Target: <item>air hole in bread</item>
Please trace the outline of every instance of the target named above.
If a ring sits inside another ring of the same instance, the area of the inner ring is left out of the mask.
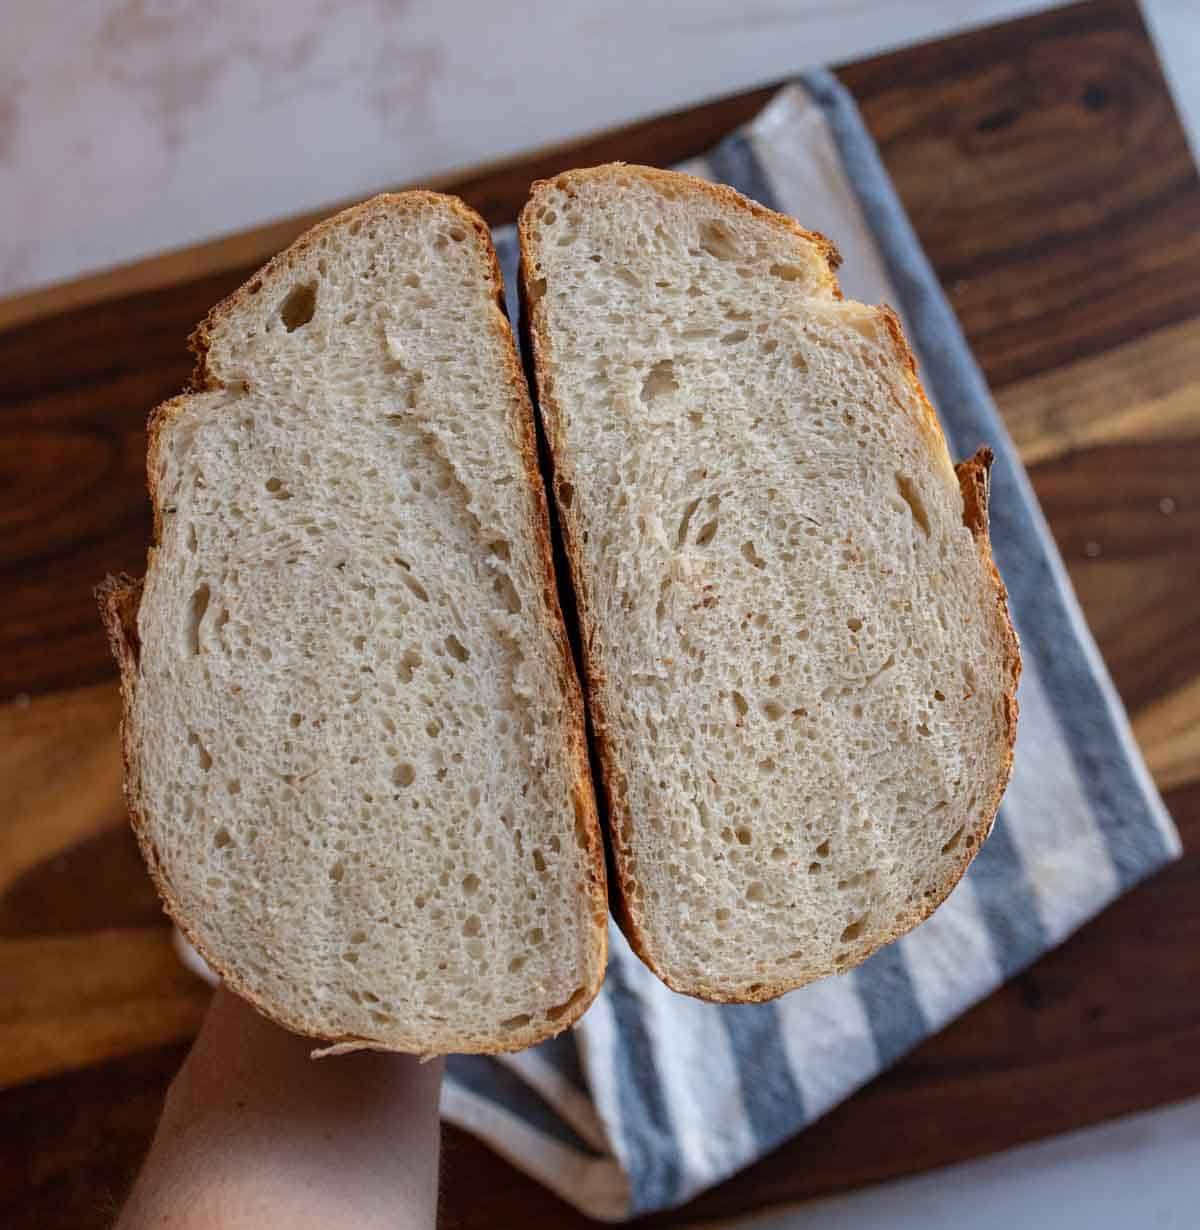
[[[282,302],[278,311],[279,317],[287,332],[291,333],[305,326],[312,320],[316,310],[317,294],[316,283],[306,283],[293,288]]]
[[[753,903],[760,903],[766,900],[766,889],[762,882],[755,881],[748,885],[746,892],[746,900]]]
[[[766,561],[757,552],[753,540],[748,540],[741,545],[741,554],[754,567],[761,570],[766,568]]]
[[[712,517],[701,529],[696,538],[695,542],[697,546],[706,546],[711,543],[715,537],[719,527],[719,517]]]
[[[674,360],[664,359],[654,364],[643,382],[641,390],[641,400],[648,405],[659,397],[678,391],[679,385],[674,373],[675,369]]]
[[[513,1031],[527,1027],[531,1021],[531,1016],[527,1013],[521,1013],[509,1018],[505,1019],[500,1022],[500,1028],[507,1032]]]
[[[568,509],[572,506],[574,495],[574,488],[572,484],[568,482],[560,482],[557,487],[559,501],[562,507]]]
[[[722,345],[730,345],[739,344],[747,340],[749,336],[748,330],[743,329],[737,329],[721,336],[720,341]]]
[[[761,707],[763,714],[769,721],[774,722],[783,717],[786,711],[784,706],[776,701],[772,700],[764,701]]]
[[[930,523],[926,509],[912,479],[897,472],[895,478],[897,489],[913,518],[927,538],[931,532]]]
[[[557,1021],[572,1010],[577,1003],[586,995],[585,987],[577,987],[567,1001],[546,1010],[546,1017],[552,1021]]]
[[[422,666],[423,659],[420,654],[413,650],[406,650],[396,668],[396,673],[401,682],[406,683],[412,682],[415,670]],[[394,728],[388,733],[395,733]]]
[[[463,662],[467,661],[470,657],[470,652],[455,635],[451,634],[445,638],[445,646],[450,655],[458,661]]]
[[[850,923],[843,931],[840,938],[840,943],[848,943],[858,939],[862,932],[867,921],[867,915]]]
[[[501,572],[493,576],[492,587],[499,600],[501,608],[510,614],[518,614],[522,608],[521,600],[510,578]]]
[[[740,692],[735,690],[731,694],[731,699],[735,712],[736,717],[739,722],[745,717],[748,712],[749,707],[745,698]]]
[[[700,497],[688,502],[679,523],[676,538],[676,545],[681,547],[686,540],[691,521],[701,501]]]
[[[225,848],[233,844],[233,839],[227,827],[221,826],[214,832],[213,844],[218,849]]]
[[[200,629],[201,623],[209,607],[211,596],[210,585],[203,583],[194,590],[189,604],[185,629],[185,643],[187,652],[194,656],[201,654],[200,637]]]
[[[749,826],[739,826],[735,831],[736,838],[739,844],[747,846],[751,844],[753,840],[753,836],[752,831]]]
[[[196,749],[197,762],[202,770],[206,772],[210,770],[214,761],[195,731],[189,731],[188,738],[188,745]]]
[[[768,271],[770,275],[785,281],[799,281],[804,279],[805,271],[799,266],[780,263],[775,263],[770,266]]]
[[[425,588],[407,570],[409,565],[401,563],[404,569],[399,578],[409,591],[419,600],[423,602],[429,602],[429,595]]]
[[[724,261],[737,259],[739,254],[733,232],[723,224],[717,221],[708,221],[701,226],[699,237],[700,249],[716,259]]]
[[[394,784],[401,787],[408,787],[414,782],[416,774],[415,769],[410,763],[402,763],[397,766],[392,775],[392,779]]]
[[[947,854],[953,851],[958,845],[964,834],[965,826],[960,826],[943,845],[941,849],[942,854]]]
[[[820,859],[828,858],[830,853],[830,842],[827,838],[817,846],[815,853]]]
[[[345,873],[345,867],[342,861],[338,860],[329,868],[329,879],[335,883],[341,882]]]

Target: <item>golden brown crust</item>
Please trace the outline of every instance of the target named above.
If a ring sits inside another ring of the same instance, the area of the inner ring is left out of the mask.
[[[749,214],[757,219],[783,229],[817,248],[828,268],[827,285],[837,299],[843,297],[835,273],[843,262],[835,243],[822,234],[805,228],[793,218],[770,209],[725,184],[715,183],[682,173],[644,165],[613,162],[586,168],[579,168],[560,173],[552,179],[535,181],[531,186],[529,200],[522,211],[522,219],[540,191],[549,186],[571,193],[573,183],[594,179],[612,178],[616,174],[633,175],[672,193],[682,188],[708,197],[725,207]]]
[[[603,980],[607,951],[607,899],[604,853],[588,759],[581,694],[558,601],[545,495],[539,470],[532,406],[505,310],[502,275],[485,221],[457,198],[424,191],[379,195],[318,224],[264,266],[249,281],[214,307],[189,339],[197,360],[190,390],[157,406],[148,420],[147,483],[153,511],[153,538],[147,560],[151,563],[161,540],[163,510],[159,496],[158,454],[163,435],[192,392],[217,391],[222,387],[209,370],[207,358],[215,328],[278,275],[286,275],[296,259],[327,231],[421,203],[450,208],[474,232],[487,265],[495,312],[492,320],[504,353],[505,374],[513,394],[512,426],[533,500],[529,529],[542,570],[544,607],[558,654],[557,678],[572,715],[566,752],[575,770],[571,795],[576,831],[584,852],[594,928],[588,967],[589,983],[555,1021],[535,1022],[525,1031],[512,1031],[503,1041],[471,1048],[477,1053],[497,1053],[526,1047],[548,1039],[574,1024],[594,999]],[[174,892],[172,884],[147,833],[136,736],[132,719],[140,650],[136,626],[143,581],[123,576],[107,578],[97,589],[97,599],[119,669],[123,706],[121,742],[125,768],[125,795],[134,833],[165,909],[194,948],[229,987],[280,1026],[330,1044],[381,1048],[377,1040],[315,1032],[303,1022],[284,1018],[257,995],[203,945]]]
[[[638,920],[630,834],[633,821],[621,771],[606,720],[606,681],[596,649],[588,580],[580,549],[574,510],[562,491],[572,485],[572,466],[563,431],[561,410],[554,390],[552,349],[542,304],[535,219],[538,193],[546,185],[568,191],[573,181],[611,176],[617,169],[677,190],[697,191],[786,230],[820,249],[829,266],[829,285],[836,298],[842,298],[834,273],[841,260],[834,245],[822,236],[726,187],[678,173],[617,163],[562,173],[553,180],[536,182],[518,223],[521,260],[522,323],[536,378],[536,403],[550,454],[555,499],[577,607],[584,671],[585,698],[590,711],[616,873],[611,892],[613,914],[636,955],[672,990],[715,1003],[766,1002],[813,979],[804,979],[752,984],[753,989],[727,991],[677,979],[657,962]],[[987,480],[993,454],[982,448],[975,457],[955,467],[964,497],[964,517],[993,584],[1005,646],[1006,687],[1003,699],[1007,747],[993,796],[982,809],[977,829],[962,842],[963,857],[948,877],[933,887],[881,944],[872,944],[839,970],[848,969],[929,917],[957,884],[990,831],[1011,770],[1017,716],[1016,687],[1020,672],[1019,648],[1007,609],[1007,593],[992,559],[987,529]],[[885,305],[875,308],[896,347],[904,375],[922,411],[920,422],[938,453],[949,463],[949,453],[940,423],[918,377],[916,361],[895,312]]]
[[[881,304],[875,309],[892,341],[899,357],[904,378],[922,411],[922,418],[920,424],[934,443],[938,451],[949,463],[950,455],[937,413],[929,399],[919,378],[917,360],[904,334],[899,317],[889,305]]]

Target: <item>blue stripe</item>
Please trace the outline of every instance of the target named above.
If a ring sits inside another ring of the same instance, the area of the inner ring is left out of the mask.
[[[585,1094],[589,1094],[589,1089],[580,1058],[578,1044],[573,1030],[567,1030],[557,1036],[539,1045],[536,1054],[576,1089]]]
[[[901,944],[892,944],[880,950],[852,972],[855,989],[862,1003],[872,1031],[878,1058],[878,1070],[888,1067],[925,1038],[931,1031],[916,996]]]
[[[730,185],[745,195],[771,209],[778,209],[773,189],[748,136],[740,130],[725,138],[704,157],[708,178]]]
[[[510,225],[493,229],[492,238],[503,280],[506,310],[515,333],[519,318],[519,266],[520,256],[516,228]]]
[[[879,247],[921,360],[924,382],[941,413],[952,448],[965,457],[986,441],[996,452],[991,513],[993,549],[1010,592],[1011,604],[1027,657],[1036,661],[1038,674],[1056,705],[1056,714],[1096,822],[1103,835],[1123,890],[1174,857],[1126,752],[1105,695],[1071,626],[1065,593],[1069,584],[1021,479],[1020,462],[995,409],[986,384],[853,101],[831,72],[817,71],[804,75],[804,85],[824,110],[850,182]]]
[[[528,1085],[507,1068],[486,1056],[455,1054],[447,1057],[446,1067],[447,1078],[475,1095],[496,1105],[544,1135],[589,1157],[602,1156],[585,1141]]]
[[[763,1155],[807,1123],[802,1092],[793,1079],[776,1004],[724,1005],[716,1008],[734,1054],[740,1082],[743,1105],[754,1135],[758,1153]]]
[[[638,960],[615,943],[610,946],[610,958],[602,994],[607,996],[613,1014],[616,1036],[612,1059],[620,1111],[621,1159],[628,1168],[631,1191],[631,1215],[676,1204],[682,1180],[682,1161],[663,1087],[654,1060],[654,1047],[637,999],[630,986],[627,963]]]
[[[986,927],[994,956],[1005,981],[1023,970],[1050,946],[1037,905],[1036,897],[1021,868],[1021,862],[1002,805],[992,833],[976,856],[967,874],[975,894],[977,907]]]

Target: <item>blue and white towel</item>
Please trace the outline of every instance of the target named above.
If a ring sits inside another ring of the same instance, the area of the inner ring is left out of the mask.
[[[834,238],[845,260],[839,276],[847,296],[898,308],[955,457],[967,457],[985,442],[996,451],[990,508],[994,553],[1007,585],[1025,660],[1014,775],[992,835],[958,888],[928,922],[847,975],[824,980],[765,1005],[713,1007],[672,993],[645,969],[613,927],[607,980],[577,1029],[523,1054],[495,1058],[455,1056],[448,1061],[442,1112],[586,1213],[612,1221],[678,1204],[750,1163],[813,1121],[1084,923],[1113,899],[1178,854],[1180,841],[1145,768],[1022,467],[956,322],[850,97],[829,73],[816,72],[782,91],[753,122],[681,169],[728,184]],[[510,227],[495,235],[510,294],[516,286],[516,243]]]

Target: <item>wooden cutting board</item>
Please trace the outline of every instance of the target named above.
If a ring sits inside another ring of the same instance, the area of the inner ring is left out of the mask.
[[[950,295],[1015,437],[1156,779],[1183,833],[1187,855],[804,1134],[659,1226],[792,1200],[954,1161],[1200,1092],[1200,181],[1135,4],[1101,0],[849,66],[839,74],[857,98],[918,232]],[[206,1004],[206,991],[176,965],[166,927],[127,830],[119,793],[116,686],[90,591],[106,570],[141,571],[150,526],[142,479],[146,411],[188,378],[185,336],[208,308],[310,220],[302,218],[0,305],[0,1088],[0,1223],[8,1227],[104,1227],[148,1141],[164,1089]],[[493,222],[511,221],[532,177],[607,158],[666,163],[697,153],[758,110],[772,92],[764,88],[459,179],[453,186]],[[470,1139],[447,1131],[444,1225],[576,1227],[585,1221]]]

